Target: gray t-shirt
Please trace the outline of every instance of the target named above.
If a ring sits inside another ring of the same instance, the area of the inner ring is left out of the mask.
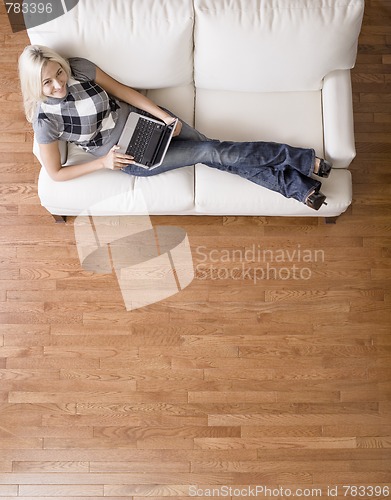
[[[33,121],[33,127],[38,144],[47,144],[59,140],[74,143],[96,156],[104,156],[118,141],[131,108],[129,105],[110,95],[101,87],[95,83],[96,67],[92,62],[82,58],[70,58],[69,62],[73,73],[67,84],[67,95],[61,99],[50,97],[40,103]]]

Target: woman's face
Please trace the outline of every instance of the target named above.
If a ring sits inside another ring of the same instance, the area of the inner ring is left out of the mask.
[[[67,88],[66,84],[68,80],[67,74],[64,70],[60,64],[54,61],[49,61],[43,66],[41,75],[42,85],[42,90],[43,94],[47,97],[61,98],[65,97],[67,92]]]

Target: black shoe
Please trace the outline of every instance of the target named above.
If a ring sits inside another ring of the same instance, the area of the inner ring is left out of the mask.
[[[323,204],[327,205],[327,203],[325,203],[326,197],[324,194],[319,191],[314,191],[313,193],[308,196],[305,202],[306,205],[311,208],[318,211]]]
[[[320,177],[325,178],[329,177],[332,167],[332,166],[328,161],[319,158],[319,168],[317,172],[313,172]]]

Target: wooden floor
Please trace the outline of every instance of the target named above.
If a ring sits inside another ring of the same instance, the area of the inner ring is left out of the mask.
[[[351,498],[386,498],[391,479],[390,321],[391,315],[391,1],[367,0],[357,64],[353,72],[357,153],[353,164],[354,202],[335,226],[314,218],[228,217],[153,217],[154,224],[175,224],[187,230],[197,268],[197,277],[188,288],[166,300],[135,311],[125,310],[115,277],[82,271],[77,256],[73,224],[55,225],[36,197],[38,166],[31,153],[32,133],[23,115],[16,71],[17,56],[27,42],[26,32],[12,34],[2,5],[0,9],[0,194],[0,498],[122,499],[171,496],[179,499],[217,495],[227,498],[287,498],[291,496]],[[235,269],[234,255],[247,251],[244,275]],[[262,257],[249,258],[251,250],[269,250],[267,263]]]

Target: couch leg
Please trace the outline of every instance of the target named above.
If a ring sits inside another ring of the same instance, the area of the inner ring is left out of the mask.
[[[325,223],[328,224],[335,224],[337,222],[338,216],[334,217],[325,217]]]
[[[53,219],[54,217],[55,223],[66,223],[66,216],[56,215],[52,214]]]

